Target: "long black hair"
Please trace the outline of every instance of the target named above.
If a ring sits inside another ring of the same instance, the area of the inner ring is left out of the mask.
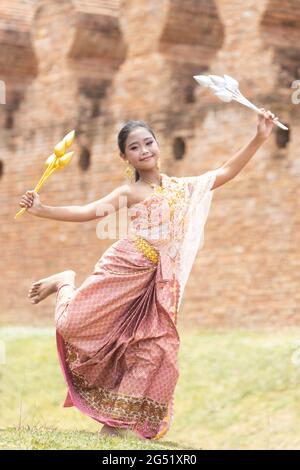
[[[157,142],[154,132],[148,124],[141,120],[129,120],[123,127],[120,131],[118,135],[118,143],[119,149],[122,154],[125,154],[125,147],[126,141],[130,132],[139,127],[142,127],[149,131]],[[135,180],[136,182],[139,178],[139,174],[137,169],[135,169]]]

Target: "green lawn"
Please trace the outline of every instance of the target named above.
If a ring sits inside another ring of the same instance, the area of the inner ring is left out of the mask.
[[[205,331],[195,328],[189,330],[185,327],[180,327],[181,345],[179,360],[180,376],[176,390],[174,422],[168,434],[161,441],[143,441],[137,438],[100,438],[98,434],[99,425],[75,409],[62,407],[66,391],[57,358],[54,332],[52,328],[1,327],[0,332],[0,405],[0,449],[300,449],[300,329],[271,332],[226,331],[222,332]]]

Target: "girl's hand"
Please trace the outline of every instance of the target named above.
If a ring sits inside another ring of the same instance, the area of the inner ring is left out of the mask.
[[[40,211],[42,206],[39,195],[33,190],[29,190],[24,194],[23,195],[19,204],[22,208],[26,208],[28,212],[34,215],[37,215]]]
[[[266,140],[269,136],[271,133],[274,124],[271,120],[278,120],[278,117],[275,117],[275,115],[269,111],[265,111],[265,109],[264,108],[260,108],[261,114],[258,115],[257,128],[257,137],[261,140]]]

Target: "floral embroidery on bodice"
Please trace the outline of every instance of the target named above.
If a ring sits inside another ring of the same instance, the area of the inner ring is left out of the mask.
[[[128,238],[134,237],[143,238],[148,242],[159,252],[160,264],[160,269],[163,279],[168,280],[176,277],[180,280],[181,291],[179,303],[181,302],[183,292],[198,249],[203,246],[204,234],[204,228],[210,207],[212,196],[211,189],[216,177],[215,171],[209,171],[201,175],[189,177],[170,177],[162,173],[162,186],[156,188],[152,194],[142,201],[130,207],[128,211],[129,218],[128,225]]]
[[[186,208],[187,192],[186,185],[178,179],[166,175],[162,173],[162,187],[156,187],[153,193],[144,200],[130,207],[128,214],[130,218],[129,226],[131,234],[144,238],[151,243],[158,247],[168,244],[173,246],[183,237]]]

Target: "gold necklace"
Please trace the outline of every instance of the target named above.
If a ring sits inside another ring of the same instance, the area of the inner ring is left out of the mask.
[[[162,177],[160,173],[160,183],[158,184],[152,182],[148,180],[144,179],[140,177],[140,180],[146,183],[147,184],[149,184],[154,190],[157,187],[161,187],[162,181]]]

